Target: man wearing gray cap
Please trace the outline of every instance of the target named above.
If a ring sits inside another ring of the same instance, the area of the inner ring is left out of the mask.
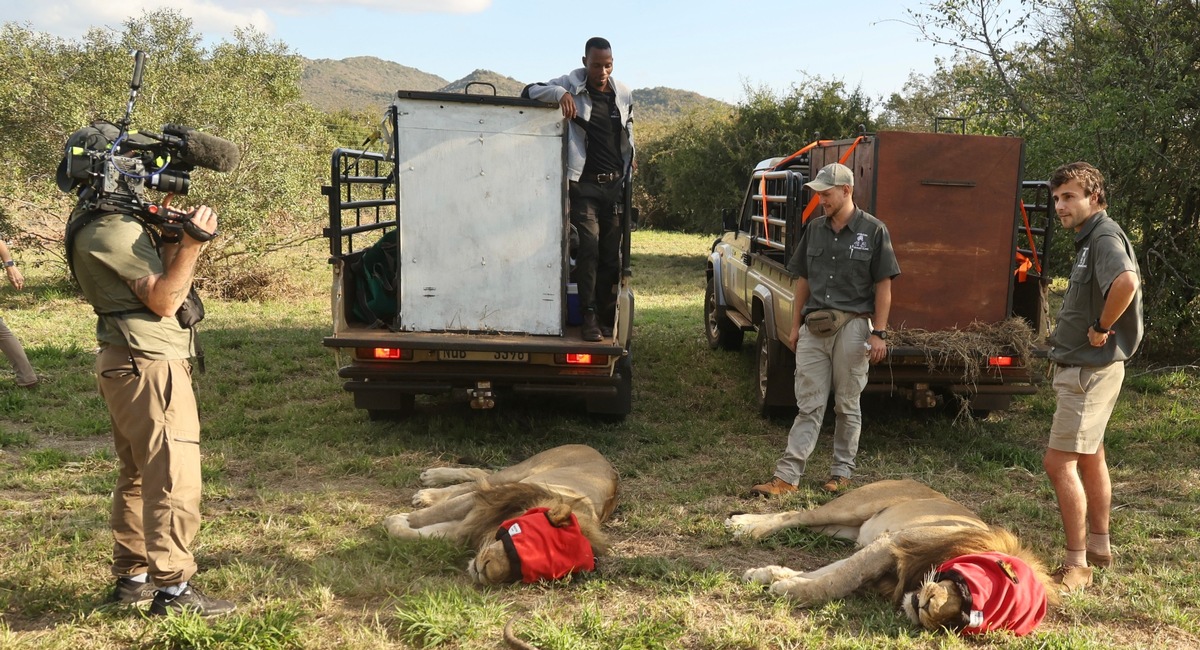
[[[867,382],[869,363],[881,362],[887,355],[887,325],[891,304],[891,281],[900,271],[885,224],[856,206],[853,199],[854,174],[848,167],[835,162],[822,168],[807,186],[817,193],[824,215],[809,221],[787,267],[795,279],[792,326],[788,341],[796,355],[795,390],[798,412],[789,433],[787,446],[769,482],[753,486],[752,494],[774,496],[794,492],[816,443],[831,389],[835,397],[834,455],[828,480],[821,488],[834,493],[850,486],[861,428],[860,395]]]

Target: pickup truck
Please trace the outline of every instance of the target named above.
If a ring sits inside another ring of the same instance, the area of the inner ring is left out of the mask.
[[[818,141],[793,155],[762,160],[752,171],[740,210],[724,211],[724,231],[713,243],[708,261],[704,311],[706,338],[711,349],[740,350],[745,332],[756,331],[756,403],[763,413],[794,408],[794,352],[785,344],[791,325],[794,279],[785,268],[807,222],[821,210],[810,189],[804,187],[811,171],[836,161],[849,166],[855,174],[854,203],[887,223],[902,273],[893,283],[892,330],[933,333],[934,339],[973,327],[1022,318],[1037,337],[1044,338],[1048,325],[1047,280],[1044,276],[1053,224],[1048,184],[1023,181],[1023,142],[1020,138],[941,133],[881,132],[838,141]],[[968,351],[968,359],[930,353],[929,348],[893,345],[885,362],[872,365],[865,391],[903,397],[919,408],[966,403],[977,416],[1009,407],[1013,396],[1036,393],[1029,350]],[[967,370],[969,365],[980,369],[973,377]]]
[[[490,95],[399,91],[383,118],[383,151],[339,149],[332,153],[329,185],[322,187],[329,204],[329,225],[324,232],[330,244],[332,332],[323,343],[336,351],[343,386],[371,419],[398,419],[413,413],[416,395],[449,395],[469,402],[474,409],[489,409],[506,395],[576,399],[590,413],[617,420],[630,413],[632,402],[632,362],[630,354],[634,300],[629,267],[630,214],[628,191],[623,208],[622,276],[617,291],[617,312],[612,335],[598,342],[583,341],[571,290],[571,253],[565,167],[565,129],[559,106],[522,98]],[[387,290],[388,313],[363,315],[368,275]],[[387,247],[390,264],[362,262],[376,244]]]

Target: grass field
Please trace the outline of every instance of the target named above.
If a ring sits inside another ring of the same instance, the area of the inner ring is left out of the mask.
[[[569,401],[509,400],[484,413],[447,400],[419,398],[419,415],[403,423],[371,423],[341,388],[332,354],[320,345],[328,326],[328,271],[319,242],[292,261],[295,294],[262,304],[207,301],[209,318],[201,325],[208,372],[195,378],[203,425],[204,526],[197,540],[198,585],[213,595],[237,600],[238,613],[207,622],[190,616],[148,620],[135,610],[100,607],[110,587],[108,506],[116,471],[105,408],[92,379],[94,315],[73,291],[33,268],[25,292],[0,291],[0,314],[23,341],[44,382],[32,392],[14,387],[8,365],[0,365],[0,648],[77,650],[95,648],[500,648],[503,624],[516,616],[518,633],[545,649],[1040,648],[1200,648],[1200,541],[1200,381],[1187,369],[1132,367],[1106,439],[1114,490],[1113,536],[1118,564],[1084,594],[1072,595],[1028,638],[963,639],[919,631],[879,598],[854,597],[813,609],[798,609],[740,581],[743,570],[771,563],[810,569],[850,553],[850,546],[798,530],[756,542],[733,538],[721,525],[728,512],[800,508],[825,500],[814,487],[827,473],[831,450],[826,430],[799,494],[771,502],[744,498],[748,486],[769,477],[790,423],[760,419],[752,409],[753,334],[740,353],[708,350],[702,334],[702,302],[708,238],[640,231],[633,240],[637,302],[633,414],[622,424],[598,423]],[[608,528],[616,548],[593,575],[564,584],[482,589],[471,586],[464,570],[471,551],[439,541],[411,542],[390,539],[380,523],[387,514],[407,510],[423,468],[461,461],[500,466],[568,441],[591,444],[609,456],[622,476],[622,500]],[[927,482],[1029,541],[1049,564],[1059,561],[1063,540],[1052,489],[1040,466],[1054,401],[1048,386],[981,422],[915,414],[900,404],[871,404],[865,412],[857,481],[910,477]]]

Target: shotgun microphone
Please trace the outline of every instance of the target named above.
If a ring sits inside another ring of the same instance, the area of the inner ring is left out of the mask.
[[[235,144],[227,140],[186,127],[170,124],[163,126],[163,134],[143,130],[142,133],[179,150],[179,162],[185,165],[204,168],[224,173],[234,170],[240,162],[240,151]]]

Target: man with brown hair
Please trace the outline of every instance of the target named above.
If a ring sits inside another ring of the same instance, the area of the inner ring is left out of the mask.
[[[1130,241],[1120,226],[1107,215],[1104,179],[1098,169],[1083,161],[1058,167],[1050,178],[1052,198],[1061,224],[1075,231],[1076,257],[1051,341],[1050,358],[1057,366],[1053,383],[1057,399],[1044,466],[1056,492],[1066,539],[1066,555],[1054,578],[1065,592],[1084,588],[1092,583],[1092,565],[1107,568],[1113,560],[1109,539],[1111,488],[1103,441],[1106,426],[1120,391],[1125,371],[1124,362],[1136,352],[1143,335],[1140,271]]]

